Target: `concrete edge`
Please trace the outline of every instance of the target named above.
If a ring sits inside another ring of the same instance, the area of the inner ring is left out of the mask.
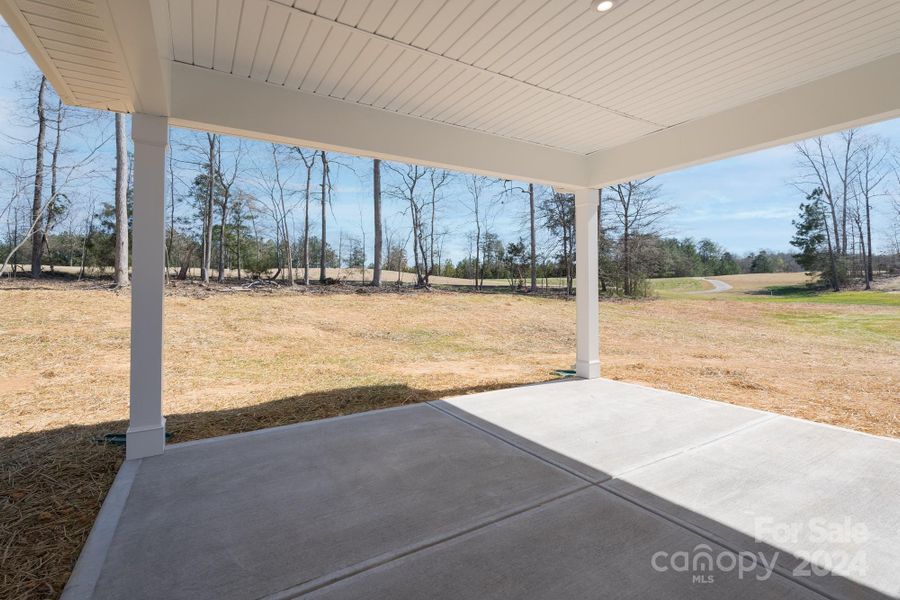
[[[165,452],[170,452],[201,445],[211,444],[236,439],[250,437],[280,431],[305,428],[319,424],[340,420],[346,420],[377,413],[403,410],[426,405],[428,401],[359,412],[350,414],[311,420],[270,427],[266,427],[237,433],[175,443],[166,445]]]
[[[900,438],[870,433],[828,423],[825,423],[751,407],[735,404],[721,400],[717,400],[695,396],[675,391],[656,388],[642,384],[599,377],[598,381],[604,381],[643,389],[665,394],[670,394],[720,406],[724,405],[744,410],[795,421],[854,434],[888,441],[900,444]],[[466,396],[455,396],[448,399]]]
[[[62,592],[61,600],[88,600],[92,598],[108,553],[141,463],[143,459],[131,459],[123,462],[103,502],[87,539],[80,553],[74,568]]]
[[[269,432],[308,427],[316,424],[339,420],[349,419],[375,413],[403,410],[418,406],[429,405],[434,400],[429,400],[365,411],[350,414],[298,422],[235,433],[181,442],[166,444],[164,451],[169,452],[200,445],[204,445],[229,440],[254,436]],[[564,379],[532,383],[465,395],[447,396],[449,398],[476,396],[482,394],[489,394],[506,390],[564,382]]]

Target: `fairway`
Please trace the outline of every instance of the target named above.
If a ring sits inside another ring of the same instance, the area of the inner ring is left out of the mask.
[[[708,278],[690,277],[653,279],[650,284],[654,294],[662,298],[734,300],[791,303],[883,306],[900,308],[900,294],[897,289],[900,284],[900,279],[896,278],[877,282],[873,290],[845,290],[833,292],[815,285],[815,279],[804,273],[771,273],[714,276]],[[727,290],[717,291],[707,279],[719,281],[731,287]]]

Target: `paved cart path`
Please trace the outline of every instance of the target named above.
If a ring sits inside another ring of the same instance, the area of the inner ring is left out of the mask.
[[[715,279],[699,277],[700,280],[705,281],[713,285],[714,289],[698,291],[693,293],[717,293],[727,291],[733,288],[731,285],[723,281]]]

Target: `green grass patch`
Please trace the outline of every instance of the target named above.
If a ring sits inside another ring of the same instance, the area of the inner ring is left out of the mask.
[[[852,305],[888,306],[900,307],[900,294],[872,290],[866,291],[843,291],[839,292],[825,291],[806,286],[771,286],[758,292],[752,293],[744,298],[748,299],[778,302],[803,302],[825,304]]]
[[[880,314],[859,314],[819,313],[811,312],[805,313],[792,312],[775,314],[774,318],[787,326],[819,334],[827,333],[869,342],[900,341],[900,315]]]
[[[699,279],[691,277],[675,277],[669,278],[650,279],[650,283],[652,291],[664,295],[701,291],[708,289],[712,289],[710,285]]]

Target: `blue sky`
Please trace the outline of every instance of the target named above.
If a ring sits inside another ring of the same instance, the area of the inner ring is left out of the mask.
[[[792,147],[787,145],[661,175],[656,178],[665,200],[676,209],[664,224],[665,234],[679,237],[710,238],[735,253],[742,254],[760,249],[790,250],[791,222],[803,197],[790,183],[796,175],[796,157]],[[335,177],[336,189],[332,210],[335,220],[331,230],[334,236],[344,235],[360,237],[363,230],[368,241],[372,239],[370,222],[371,176],[367,161],[354,161],[360,177],[345,169]],[[17,129],[15,114],[20,95],[16,85],[34,76],[36,68],[6,25],[0,21],[0,119],[4,136],[30,137]],[[459,259],[467,253],[466,233],[472,228],[460,205],[452,196],[463,192],[460,186],[450,192],[441,218],[449,233],[445,253]],[[494,228],[504,240],[513,240],[524,232],[524,197],[516,194],[499,210]],[[900,119],[869,126],[865,129],[900,144]],[[388,202],[386,212],[394,211],[392,221],[399,232],[406,224],[401,204]],[[23,150],[4,138],[0,143],[0,154],[19,153]],[[253,155],[263,157],[267,151],[265,144],[252,143]],[[881,245],[878,241],[881,233],[876,226],[876,249]],[[180,132],[175,137],[189,138],[192,134]],[[296,190],[302,185],[299,176],[294,183]]]

